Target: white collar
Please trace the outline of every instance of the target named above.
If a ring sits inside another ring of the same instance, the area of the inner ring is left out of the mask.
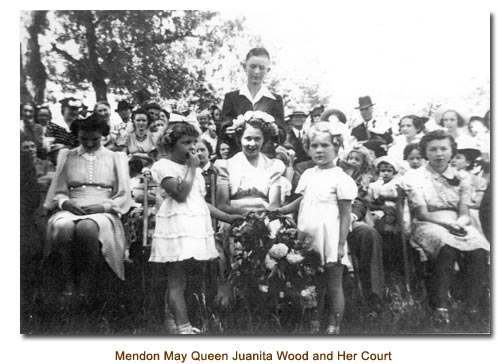
[[[211,166],[212,164],[209,160],[207,164],[204,165],[206,166],[200,167],[203,172],[208,170]]]
[[[263,97],[267,97],[276,100],[276,97],[268,90],[266,86],[263,85],[256,95],[255,98],[253,98],[247,85],[245,85],[240,88],[239,93],[239,94],[244,96],[254,105]]]
[[[302,129],[298,129],[292,126],[292,129],[294,133],[297,138],[300,138],[303,132],[303,127]]]
[[[104,147],[101,145],[99,149],[92,153],[90,153],[86,152],[84,148],[80,145],[78,148],[78,155],[80,156],[84,154],[93,154],[97,156],[104,150]]]
[[[446,170],[441,173],[440,173],[436,171],[427,163],[426,166],[427,169],[431,174],[444,176],[445,178],[450,179],[454,178],[456,175],[457,170],[449,165],[447,166]]]

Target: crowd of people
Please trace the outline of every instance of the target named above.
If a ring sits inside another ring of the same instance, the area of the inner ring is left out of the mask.
[[[420,262],[430,267],[429,301],[436,318],[447,324],[450,284],[457,270],[462,271],[465,302],[469,315],[478,316],[481,292],[488,284],[490,237],[490,114],[468,117],[455,107],[445,108],[431,116],[406,115],[401,118],[396,133],[387,121],[374,117],[375,104],[369,95],[359,97],[360,122],[349,126],[342,110],[321,106],[284,114],[283,97],[270,91],[263,83],[270,66],[270,55],[264,48],[253,48],[248,54],[243,65],[247,81],[240,89],[227,93],[222,106],[198,111],[196,120],[187,120],[152,101],[137,106],[123,99],[117,106],[118,121],[108,101],[98,101],[90,113],[75,96],[60,100],[62,119],[56,123],[48,107],[25,103],[21,105],[21,246],[23,284],[30,286],[28,267],[35,261],[51,272],[47,276],[60,282],[52,285],[53,293],[68,296],[91,294],[100,261],[104,260],[118,278],[124,280],[130,242],[123,223],[127,215],[149,197],[138,182],[144,173],[158,188],[152,199],[155,224],[149,264],[165,266],[167,278],[165,321],[171,333],[189,334],[199,332],[191,325],[184,295],[189,274],[186,268],[189,261],[217,261],[218,301],[230,305],[231,288],[224,274],[230,267],[225,248],[216,237],[226,234],[231,223],[252,211],[265,210],[294,216],[298,229],[313,237],[312,248],[320,254],[324,271],[318,279],[325,285],[329,313],[326,317],[317,309],[311,324],[312,332],[340,333],[345,304],[342,282],[346,267],[356,270],[365,303],[375,314],[382,304],[387,275],[404,273],[399,229],[405,229]],[[396,205],[403,191],[406,195],[405,224],[398,222]]]

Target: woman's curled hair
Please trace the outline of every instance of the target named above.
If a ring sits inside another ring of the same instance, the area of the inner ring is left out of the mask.
[[[235,131],[238,143],[241,144],[241,139],[247,126],[249,125],[257,129],[261,130],[264,139],[264,143],[271,139],[275,135],[277,130],[276,128],[276,124],[263,121],[262,119],[252,118],[241,126],[236,129]]]
[[[147,119],[147,126],[149,127],[153,121],[152,117],[150,115],[146,110],[142,108],[139,108],[132,111],[131,115],[131,119],[133,123],[136,115],[146,115]],[[135,127],[134,123],[133,126]]]
[[[78,136],[79,131],[92,132],[99,132],[103,136],[109,135],[110,127],[106,121],[101,119],[95,112],[88,117],[84,119],[78,119],[72,122],[70,129],[73,135]]]
[[[402,120],[406,119],[410,119],[411,120],[413,125],[417,131],[417,133],[423,132],[425,129],[425,125],[429,119],[428,117],[420,117],[416,115],[410,114],[412,115],[407,115],[401,118],[399,122],[399,128],[401,128],[401,124]]]
[[[420,152],[421,156],[427,160],[426,150],[428,143],[434,140],[440,140],[449,139],[452,150],[452,157],[456,155],[457,151],[457,144],[453,137],[445,131],[437,129],[439,130],[434,130],[424,135],[421,139],[419,145]]]

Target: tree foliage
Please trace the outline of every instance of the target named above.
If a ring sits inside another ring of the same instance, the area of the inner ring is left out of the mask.
[[[225,39],[233,37],[242,31],[242,23],[219,20],[216,12],[186,11],[56,11],[55,18],[57,25],[54,29],[55,36],[51,46],[53,51],[50,72],[51,78],[63,86],[64,91],[72,91],[76,88],[85,89],[90,84],[96,92],[96,99],[105,99],[109,92],[135,97],[137,102],[152,97],[167,99],[214,99],[214,86],[205,80],[211,56],[225,44]],[[56,64],[62,60],[65,67],[63,72],[57,72]]]

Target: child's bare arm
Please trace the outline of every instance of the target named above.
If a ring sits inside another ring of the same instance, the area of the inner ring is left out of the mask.
[[[345,245],[349,231],[350,226],[351,222],[352,200],[339,200],[338,202],[340,222],[339,231],[339,246]]]
[[[284,214],[287,214],[293,212],[298,211],[300,204],[303,198],[303,196],[301,196],[292,202],[280,208],[276,209],[276,211],[278,211]]]
[[[225,212],[222,211],[216,207],[209,203],[207,203],[208,207],[209,208],[211,217],[224,222],[231,223],[235,220],[239,218],[245,218],[241,215],[233,214],[229,214]]]

